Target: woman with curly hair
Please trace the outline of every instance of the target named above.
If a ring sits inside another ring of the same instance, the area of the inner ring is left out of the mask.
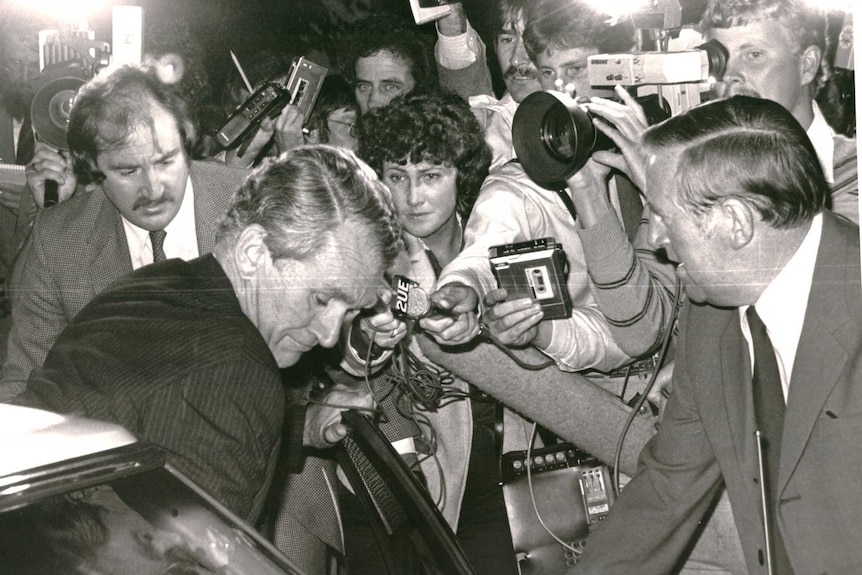
[[[356,318],[345,335],[343,369],[353,375],[367,378],[384,414],[380,429],[404,456],[428,487],[429,493],[454,531],[477,573],[511,574],[518,573],[499,479],[499,463],[493,432],[496,404],[466,383],[441,372],[426,359],[410,334],[420,327],[412,316],[395,316],[390,306]],[[482,131],[466,102],[457,95],[437,90],[414,92],[381,108],[368,111],[357,124],[358,155],[371,166],[390,189],[409,246],[403,262],[390,272],[414,280],[425,293],[433,292],[439,272],[462,250],[463,228],[489,169],[491,155]],[[351,495],[341,497],[346,539],[346,553],[349,572],[376,572],[369,555],[369,532]],[[415,558],[407,544],[398,559],[406,569]],[[421,322],[454,321],[438,312]],[[363,566],[358,566],[350,559],[361,553]],[[417,376],[422,372],[434,374],[427,380]]]

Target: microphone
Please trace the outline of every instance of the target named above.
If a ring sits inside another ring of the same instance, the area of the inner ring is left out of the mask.
[[[58,190],[58,182],[48,179],[45,182],[43,205],[46,208],[56,205],[59,201]]]
[[[391,302],[391,309],[394,314],[401,319],[417,320],[432,315],[442,315],[453,318],[457,318],[459,313],[439,306],[432,301],[429,294],[415,281],[404,276],[396,275],[393,279],[392,286],[395,291],[395,297]]]

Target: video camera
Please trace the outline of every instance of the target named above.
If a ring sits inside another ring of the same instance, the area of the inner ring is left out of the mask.
[[[115,48],[113,54],[110,42],[95,40],[95,31],[88,29],[86,25],[73,24],[57,29],[39,31],[40,67],[41,73],[33,82],[35,94],[31,104],[31,116],[34,129],[39,139],[60,150],[68,149],[66,138],[72,104],[79,88],[87,81],[107,67],[130,63],[140,63],[142,46],[143,9],[135,6],[117,6],[112,9],[112,38]]]
[[[587,72],[591,86],[626,86],[636,97],[639,89],[644,88],[636,99],[641,105],[650,124],[663,120],[700,102],[701,86],[705,83],[721,80],[728,57],[726,48],[714,39],[691,50],[673,51],[662,50],[615,54],[600,54],[588,57]],[[593,125],[592,116],[577,100],[563,92],[540,92],[529,95],[520,104],[513,119],[513,142],[516,154],[526,173],[538,184],[549,189],[565,188],[565,180],[582,168],[594,151],[612,149],[613,143]],[[662,10],[633,15],[640,46],[645,32],[651,32],[657,44],[667,49],[669,37],[680,32],[680,5],[672,0],[659,1]]]
[[[231,115],[225,124],[217,133],[216,137],[219,144],[225,148],[234,147],[247,138],[257,129],[264,118],[276,118],[287,104],[295,105],[302,111],[305,121],[307,121],[327,73],[327,69],[303,57],[299,57],[293,60],[287,83],[285,86],[274,82],[267,82],[258,89],[239,107]]]
[[[112,8],[112,37],[116,50],[112,54],[111,43],[95,40],[95,32],[84,25],[70,24],[60,29],[43,30],[39,32],[40,74],[33,82],[35,94],[31,104],[31,119],[36,138],[60,150],[68,150],[67,134],[71,111],[77,92],[84,83],[109,66],[141,62],[143,14],[141,6],[117,6]],[[58,202],[57,184],[52,180],[46,180],[43,205],[48,208]]]

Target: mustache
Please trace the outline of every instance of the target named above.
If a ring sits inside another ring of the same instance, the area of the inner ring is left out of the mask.
[[[516,77],[536,79],[538,74],[536,69],[529,65],[524,64],[517,66],[511,66],[504,72],[504,79],[512,79]]]
[[[737,95],[746,96],[757,98],[762,98],[762,97],[758,90],[747,86],[738,87],[730,86],[725,83],[722,95],[728,97]]]

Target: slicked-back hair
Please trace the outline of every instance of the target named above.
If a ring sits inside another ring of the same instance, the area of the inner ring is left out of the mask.
[[[709,0],[701,22],[701,27],[704,33],[712,29],[726,29],[766,21],[775,21],[787,29],[799,52],[811,45],[819,46],[822,54],[819,71],[815,79],[815,88],[819,89],[832,76],[832,69],[827,57],[828,19],[825,12],[815,7],[813,2],[806,0]]]
[[[789,229],[806,223],[828,206],[829,192],[818,158],[805,131],[789,111],[776,102],[748,96],[735,96],[695,107],[647,130],[642,137],[643,150],[648,154],[667,152],[678,154],[675,174],[662,193],[669,193],[676,204],[685,211],[700,216],[725,199],[736,198],[751,206],[767,224],[777,229]]]
[[[484,138],[482,129],[466,102],[455,93],[439,90],[416,92],[394,100],[387,106],[371,110],[361,116],[357,125],[358,155],[382,177],[384,161],[402,165],[423,163],[453,167],[457,170],[456,180],[457,211],[466,220],[472,209],[491,162],[491,153]]]
[[[159,80],[154,71],[141,67],[130,65],[121,67],[106,75],[99,75],[90,80],[78,90],[70,115],[67,139],[77,174],[90,181],[101,183],[105,176],[97,167],[96,160],[100,153],[124,147],[137,128],[144,126],[154,129],[152,114],[153,106],[163,108],[174,118],[183,148],[187,156],[195,140],[196,128],[187,104],[172,87]]]
[[[351,83],[355,81],[355,65],[358,59],[372,56],[384,51],[389,52],[408,67],[416,83],[415,88],[432,88],[439,85],[434,54],[435,37],[429,35],[410,21],[388,13],[377,13],[354,24],[345,41],[344,54],[349,55],[347,60],[341,64],[345,76]]]
[[[543,0],[538,2],[529,3],[525,14],[524,47],[532,61],[536,62],[538,56],[547,52],[574,49],[595,49],[600,53],[617,53],[630,51],[635,46],[635,29],[629,18],[612,25],[608,22],[609,17],[593,9],[584,2],[577,0]]]
[[[235,241],[241,231],[251,225],[260,225],[266,232],[265,243],[273,260],[287,259],[302,260],[309,258],[328,245],[341,225],[346,222],[355,222],[368,231],[369,238],[375,247],[384,267],[388,268],[404,246],[401,233],[401,225],[394,208],[389,191],[372,170],[348,150],[326,145],[308,145],[292,149],[275,158],[269,158],[251,174],[238,191],[218,227],[216,240],[219,247]]]

